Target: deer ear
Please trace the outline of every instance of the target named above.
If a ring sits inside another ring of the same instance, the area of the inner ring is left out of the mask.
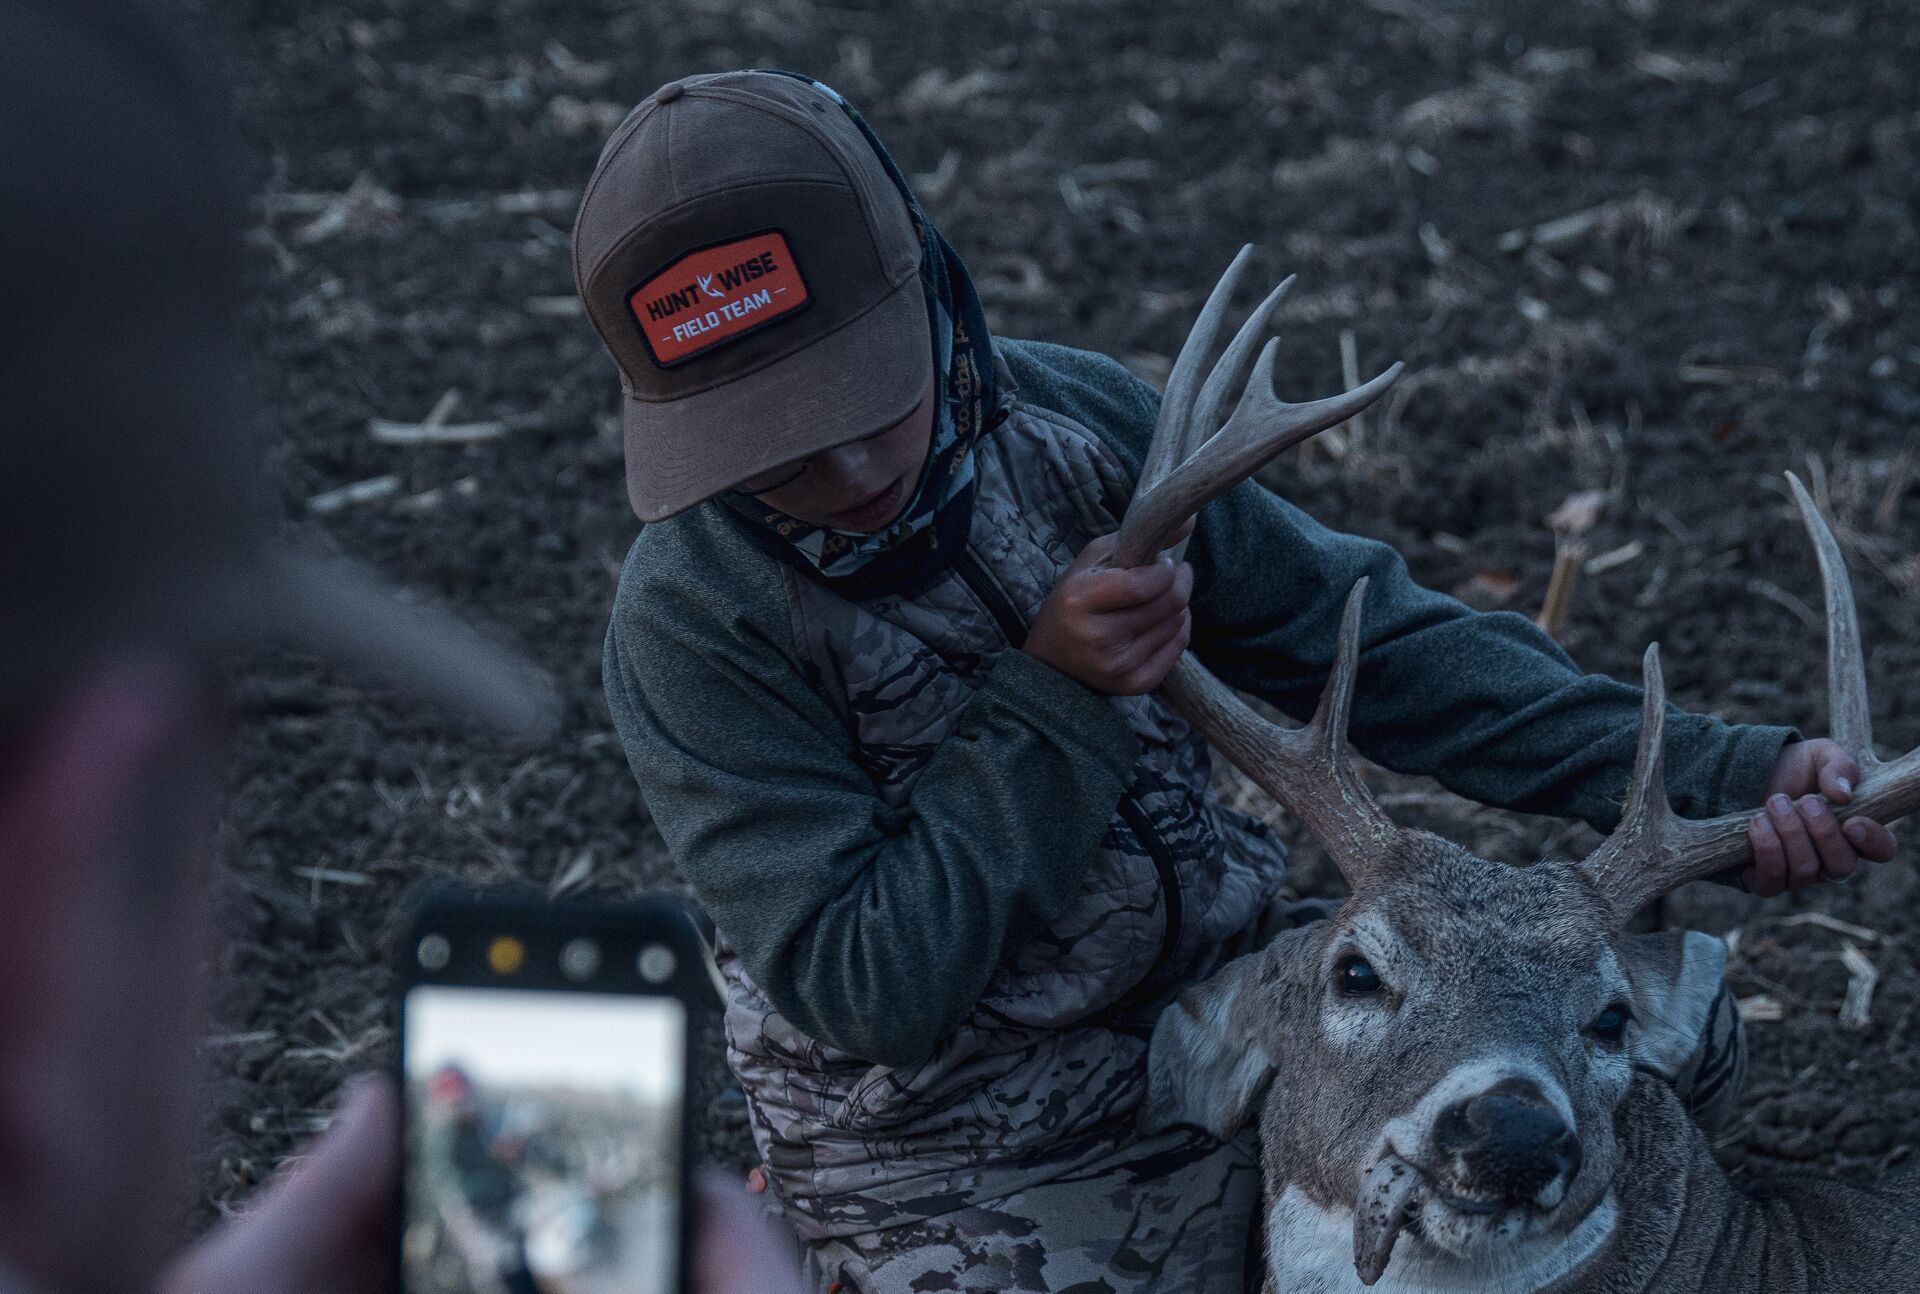
[[[1621,960],[1632,985],[1634,1028],[1631,1051],[1635,1066],[1655,1072],[1671,1080],[1680,1075],[1702,1044],[1717,997],[1721,990],[1728,948],[1721,939],[1698,931],[1663,931],[1627,936],[1620,943]]]
[[[1271,948],[1236,959],[1209,979],[1186,991],[1162,1012],[1154,1027],[1148,1056],[1149,1090],[1139,1118],[1144,1132],[1155,1132],[1180,1124],[1197,1125],[1222,1140],[1231,1138],[1258,1107],[1274,1072],[1273,1063],[1256,1038],[1252,1022],[1262,988],[1262,970],[1277,950]]]

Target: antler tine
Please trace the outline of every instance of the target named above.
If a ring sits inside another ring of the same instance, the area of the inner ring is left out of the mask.
[[[1405,367],[1398,362],[1362,386],[1336,396],[1301,405],[1281,401],[1271,388],[1278,340],[1273,338],[1263,349],[1236,410],[1226,425],[1145,495],[1136,495],[1113,554],[1116,564],[1132,565],[1148,560],[1177,526],[1214,498],[1240,483],[1284,450],[1355,415],[1370,404],[1396,380]]]
[[[1814,547],[1822,578],[1828,633],[1828,676],[1831,736],[1853,754],[1864,773],[1881,763],[1873,750],[1863,655],[1856,608],[1842,553],[1838,543],[1805,486],[1791,470],[1785,474]]]
[[[1639,892],[1654,862],[1670,849],[1672,832],[1678,820],[1672,813],[1664,782],[1664,721],[1666,700],[1658,644],[1653,642],[1643,654],[1643,710],[1635,763],[1621,820],[1606,840],[1580,866],[1611,902],[1622,921],[1651,896]]]
[[[1297,276],[1289,275],[1279,283],[1249,316],[1214,366],[1202,388],[1192,415],[1193,426],[1199,434],[1195,436],[1194,449],[1220,427],[1220,415],[1230,391],[1247,389],[1251,376],[1251,367],[1272,315],[1294,284]]]
[[[1150,490],[1191,454],[1212,430],[1200,431],[1193,416],[1196,393],[1200,388],[1200,369],[1213,346],[1230,301],[1253,250],[1251,243],[1244,245],[1218,281],[1181,348],[1168,380],[1156,425],[1136,489],[1136,496]]]
[[[1831,735],[1852,755],[1862,771],[1850,803],[1835,814],[1844,820],[1859,815],[1887,825],[1920,808],[1920,747],[1891,760],[1880,760],[1873,748],[1863,653],[1854,598],[1840,545],[1803,484],[1791,473],[1786,474],[1814,545],[1822,576],[1827,617],[1829,698]]]
[[[1209,501],[1239,483],[1285,449],[1362,411],[1395,381],[1405,367],[1398,362],[1363,386],[1336,396],[1303,404],[1289,404],[1275,394],[1273,369],[1279,343],[1270,339],[1255,361],[1233,414],[1217,433],[1203,428],[1194,414],[1204,409],[1211,417],[1287,284],[1269,295],[1234,340],[1195,401],[1194,382],[1201,356],[1212,346],[1230,290],[1251,250],[1244,247],[1207,303],[1175,365],[1138,488],[1121,527],[1113,555],[1116,565],[1138,565],[1165,548],[1168,536]]]
[[[1308,725],[1289,730],[1267,721],[1189,655],[1183,656],[1161,687],[1162,693],[1236,766],[1299,820],[1320,841],[1349,883],[1355,886],[1388,850],[1398,831],[1357,776],[1344,750],[1348,718],[1357,672],[1363,604],[1368,581],[1364,576],[1354,585],[1343,614],[1335,663],[1315,716]]]
[[[1249,316],[1209,374],[1186,425],[1182,443],[1187,446],[1179,462],[1185,462],[1214,433],[1227,392],[1245,388],[1248,383],[1255,351],[1274,311],[1290,290],[1296,278],[1290,275],[1279,284]],[[1189,539],[1183,539],[1166,551],[1175,563],[1183,558]],[[1169,463],[1164,466],[1169,471],[1178,464]],[[1144,560],[1148,553],[1143,551],[1138,560]]]
[[[1646,663],[1646,694],[1641,736],[1632,786],[1620,826],[1580,867],[1609,898],[1621,923],[1646,902],[1689,881],[1708,877],[1751,860],[1747,811],[1698,822],[1672,815],[1661,777],[1664,694],[1656,647],[1649,647]],[[1833,734],[1863,769],[1850,804],[1836,811],[1842,820],[1858,816],[1889,824],[1920,807],[1920,747],[1892,761],[1880,761],[1872,750],[1864,665],[1855,603],[1839,544],[1802,483],[1790,472],[1788,478],[1817,555],[1823,581],[1828,630],[1830,711]]]
[[[1371,579],[1363,576],[1356,581],[1344,606],[1337,643],[1335,663],[1313,720],[1300,731],[1311,735],[1313,749],[1328,763],[1346,766],[1345,771],[1350,772],[1345,756],[1345,742],[1358,665],[1359,643],[1365,596]]]
[[[1216,435],[1170,477],[1163,488],[1170,488],[1191,475],[1196,493],[1205,490],[1211,480],[1221,477],[1233,485],[1249,476],[1282,451],[1344,421],[1368,407],[1395,382],[1405,366],[1397,361],[1365,384],[1335,396],[1300,404],[1283,402],[1274,391],[1274,371],[1279,339],[1271,339],[1262,351],[1232,416]],[[1194,505],[1195,510],[1220,491],[1210,490]]]

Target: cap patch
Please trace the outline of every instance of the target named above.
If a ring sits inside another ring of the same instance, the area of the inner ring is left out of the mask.
[[[665,368],[677,365],[757,330],[802,308],[811,298],[783,232],[772,230],[702,248],[682,256],[628,293],[628,305],[646,340],[655,362]]]

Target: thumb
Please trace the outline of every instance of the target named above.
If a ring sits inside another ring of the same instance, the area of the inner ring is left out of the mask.
[[[238,1294],[242,1291],[358,1291],[366,1289],[364,1274],[381,1271],[391,1239],[399,1168],[398,1100],[389,1081],[368,1077],[355,1082],[333,1123],[296,1164],[282,1171],[245,1213],[208,1236],[162,1281],[162,1294]]]
[[[1097,537],[1090,541],[1076,554],[1063,573],[1077,573],[1096,566],[1106,565],[1111,554],[1117,543],[1119,533],[1115,532]]]
[[[400,1139],[398,1097],[386,1078],[367,1075],[353,1081],[336,1117],[305,1158],[283,1179],[272,1186],[261,1209],[273,1211],[284,1252],[317,1256],[336,1251],[344,1243],[383,1231],[392,1222],[392,1209],[399,1176]]]
[[[1821,794],[1833,804],[1850,804],[1854,785],[1860,775],[1857,762],[1838,742],[1824,739],[1812,754],[1817,782]]]

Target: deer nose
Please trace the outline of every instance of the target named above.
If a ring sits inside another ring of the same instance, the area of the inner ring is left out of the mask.
[[[1582,1162],[1579,1140],[1531,1083],[1513,1080],[1443,1109],[1433,1131],[1437,1146],[1460,1164],[1466,1184],[1518,1203],[1532,1203],[1554,1181],[1572,1178]]]

